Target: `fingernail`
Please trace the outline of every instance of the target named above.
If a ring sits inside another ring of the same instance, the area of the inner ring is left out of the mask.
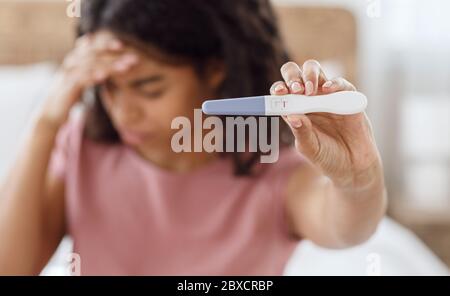
[[[312,95],[314,92],[314,86],[312,82],[311,81],[307,81],[309,82],[306,82],[305,86],[306,90],[306,95]]]
[[[121,49],[123,44],[118,40],[115,40],[111,41],[109,47],[111,47],[109,48],[113,50],[117,50]]]
[[[96,72],[94,75],[94,79],[98,81],[102,80],[106,78],[106,74],[104,72],[98,71],[100,72]]]
[[[298,128],[302,127],[302,122],[300,117],[295,115],[291,115],[287,116],[287,118],[288,121],[291,126],[292,127],[298,129]]]
[[[128,54],[124,55],[121,59],[121,62],[129,64],[133,64],[133,63],[137,62],[138,59],[136,55],[132,54]]]
[[[303,90],[301,84],[298,82],[294,82],[293,84],[292,82],[291,89],[294,93],[298,93],[302,91]]]
[[[114,68],[118,71],[123,71],[127,70],[130,66],[128,63],[120,62],[119,62],[115,64]]]
[[[286,88],[281,84],[278,84],[275,88],[274,91],[277,92],[275,93],[280,92]]]
[[[324,83],[322,87],[324,88],[328,88],[332,86],[333,84],[333,82],[331,81],[326,81],[328,82]]]

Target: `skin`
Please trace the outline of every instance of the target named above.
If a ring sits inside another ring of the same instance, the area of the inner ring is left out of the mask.
[[[193,117],[193,107],[199,108],[203,98],[214,97],[214,91],[224,79],[224,67],[218,61],[209,61],[205,77],[199,77],[189,64],[169,65],[140,50],[123,43],[108,32],[99,32],[78,40],[74,49],[66,58],[59,71],[51,93],[36,116],[31,130],[24,142],[16,160],[0,190],[0,274],[31,275],[39,274],[55,250],[65,233],[64,193],[65,187],[64,182],[48,173],[48,166],[57,133],[68,118],[70,110],[79,99],[85,89],[94,85],[101,85],[102,99],[108,113],[124,142],[135,150],[146,160],[166,169],[179,172],[188,172],[215,160],[218,155],[205,153],[174,153],[170,147],[170,139],[174,132],[169,126],[175,116]],[[298,168],[289,178],[285,196],[287,217],[293,235],[309,239],[322,246],[332,248],[343,248],[363,242],[372,234],[385,211],[386,201],[381,161],[372,134],[369,122],[365,114],[350,116],[336,116],[323,114],[283,118],[289,123],[296,138],[296,149],[310,160],[308,164]],[[353,86],[342,78],[334,79],[330,87],[323,87],[327,80],[318,62],[309,61],[301,67],[293,63],[284,64],[281,71],[285,81],[276,82],[271,89],[271,94],[306,93],[311,96],[345,90],[354,90]]]
[[[346,248],[365,242],[376,230],[378,223],[386,212],[387,202],[381,158],[375,143],[369,120],[365,113],[348,116],[342,116],[323,113],[306,115],[294,115],[283,118],[291,128],[294,136],[296,149],[309,160],[309,164],[299,168],[289,177],[286,202],[286,209],[293,234],[311,240],[321,246],[331,248]],[[272,95],[299,94],[312,96],[342,91],[356,91],[355,87],[343,78],[328,79],[316,60],[308,60],[302,67],[292,62],[285,63],[281,70],[284,81],[275,82],[270,90]]]

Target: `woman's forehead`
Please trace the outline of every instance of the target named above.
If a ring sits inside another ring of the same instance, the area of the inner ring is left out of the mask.
[[[191,75],[195,74],[194,69],[189,65],[180,65],[176,66],[167,64],[143,55],[139,55],[139,62],[128,72],[117,74],[112,77],[112,81],[117,85],[140,86],[151,84],[155,84],[170,80],[177,81],[187,81]]]

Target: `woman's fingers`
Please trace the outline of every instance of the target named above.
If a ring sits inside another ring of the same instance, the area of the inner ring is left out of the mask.
[[[123,54],[126,50],[125,46],[122,41],[121,41],[113,35],[109,33],[103,32],[98,33],[85,35],[79,38],[76,43],[74,54],[78,58],[90,56],[94,55],[99,57],[103,55],[115,55],[119,56]]]
[[[305,89],[304,86],[302,78],[302,71],[301,69],[296,63],[292,62],[288,62],[282,66],[281,71],[282,76],[285,82],[288,87],[290,93],[295,94],[303,94]]]
[[[271,95],[282,95],[290,93],[312,96],[342,91],[356,91],[356,88],[349,82],[342,78],[337,78],[328,80],[319,62],[312,60],[307,60],[301,68],[295,62],[289,62],[283,65],[281,71],[284,81],[279,81],[273,84],[271,90]],[[311,120],[315,118],[307,115],[290,115],[282,117],[290,127],[296,139],[296,146],[299,151],[311,159],[316,158],[321,152],[321,135],[316,126],[316,128]]]
[[[103,56],[115,56],[119,57],[123,55],[126,50],[124,46],[120,40],[116,39],[108,39],[108,41],[104,38],[99,40],[96,36],[90,35],[86,35],[77,39],[75,47],[70,54],[67,55],[64,61],[64,66],[68,68],[76,67],[80,65],[84,61],[92,57],[99,58]]]
[[[120,51],[124,49],[124,43],[112,34],[108,32],[101,31],[101,32],[96,33],[87,40],[90,40],[89,45],[91,50],[98,52],[112,51],[112,52],[116,51]]]
[[[307,67],[302,70],[295,62],[288,62],[282,66],[281,73],[285,82],[284,85],[287,86],[287,92],[294,94],[305,94],[305,86],[304,82],[306,82],[305,78],[308,78],[309,84],[313,83],[318,85],[321,72],[320,65],[317,69],[308,63],[304,63]],[[283,118],[290,127],[296,139],[297,146],[308,147],[316,144],[316,142],[312,127],[312,121],[305,115],[291,115],[287,116],[283,116]],[[278,82],[273,85],[273,91],[277,87],[281,89],[282,83]],[[309,91],[311,95],[315,92],[310,89]],[[306,69],[307,73],[304,73]]]
[[[294,62],[289,62],[283,65],[281,69],[281,73],[285,82],[288,87],[290,93],[297,94],[305,94],[311,96],[317,94],[320,86],[327,82],[326,76],[322,69],[320,64],[315,60],[308,60],[303,64],[302,68]]]
[[[309,60],[304,63],[302,72],[303,76],[302,77],[305,84],[305,94],[309,96],[317,95],[319,89],[319,85],[324,84],[327,80],[326,76],[323,71],[319,62],[315,60]]]
[[[306,155],[314,155],[318,151],[319,147],[319,143],[316,135],[313,130],[313,125],[310,119],[305,115],[290,115],[288,116],[283,116],[283,118],[287,123],[290,127],[293,134],[296,140],[295,143],[298,150]]]
[[[288,87],[284,81],[276,81],[272,86],[270,90],[270,94],[273,95],[284,95],[289,94],[289,90]]]
[[[322,87],[322,91],[325,93],[330,93],[342,91],[356,91],[356,87],[345,79],[340,77],[328,81],[323,84]]]
[[[111,33],[105,32],[97,32],[99,33],[85,35],[77,40],[75,50],[68,56],[64,62],[64,67],[69,71],[79,73],[75,76],[79,78],[83,85],[87,86],[101,83],[111,76],[117,74],[121,74],[130,70],[138,61],[138,55],[133,51],[125,47],[123,43]]]
[[[94,57],[91,62],[92,72],[94,81],[99,83],[103,81],[111,75],[123,73],[131,69],[138,62],[138,58],[137,54],[131,51],[127,50],[122,42],[112,34],[108,32],[102,32],[102,31],[95,34],[91,39],[90,55]]]
[[[84,74],[89,77],[96,83],[100,83],[104,81],[109,77],[115,75],[119,75],[124,73],[128,71],[134,66],[138,63],[139,59],[137,55],[132,53],[125,53],[118,57],[114,56],[107,56],[99,58],[95,58],[89,62],[85,69],[86,73]]]
[[[106,54],[100,55],[92,54],[85,56],[74,55],[64,62],[64,71],[70,75],[72,79],[78,81],[77,85],[81,87],[87,87],[102,83],[111,76],[124,74],[133,68],[139,61],[138,55],[132,52],[124,52],[120,55],[114,54]]]
[[[113,70],[120,73],[129,70],[132,66],[136,65],[139,59],[137,55],[131,53],[127,53],[120,58],[116,60],[114,64],[112,66]]]

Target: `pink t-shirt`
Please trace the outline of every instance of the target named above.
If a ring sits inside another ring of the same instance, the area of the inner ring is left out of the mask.
[[[66,222],[68,233],[74,239],[74,251],[81,256],[81,275],[281,275],[285,265],[298,242],[289,235],[283,208],[285,182],[290,172],[304,161],[293,148],[281,150],[279,161],[275,164],[258,166],[258,177],[235,177],[232,172],[232,163],[228,158],[220,159],[190,173],[175,173],[164,170],[143,159],[129,147],[120,144],[112,145],[96,143],[83,137],[83,119],[76,119],[69,122],[59,133],[50,165],[50,172],[65,180]]]

